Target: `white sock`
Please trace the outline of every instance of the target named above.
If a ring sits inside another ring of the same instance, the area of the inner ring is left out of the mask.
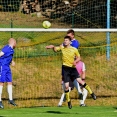
[[[9,100],[12,100],[12,85],[8,85],[7,88],[8,93],[9,97]]]
[[[83,96],[83,100],[80,100],[80,104],[84,104],[85,101],[87,96],[88,92],[84,87],[83,89],[83,93],[82,91]]]
[[[1,96],[2,96],[2,92],[3,86],[0,85],[0,101],[2,101]]]
[[[62,105],[65,94],[64,92],[61,96],[58,106],[59,104],[61,106]]]

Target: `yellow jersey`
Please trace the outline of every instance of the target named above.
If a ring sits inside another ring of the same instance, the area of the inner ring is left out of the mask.
[[[80,57],[80,55],[78,51],[79,50],[71,46],[69,47],[59,46],[61,47],[56,47],[57,52],[58,51],[61,51],[62,53],[62,59],[63,65],[70,67],[75,67],[73,64],[75,57]]]

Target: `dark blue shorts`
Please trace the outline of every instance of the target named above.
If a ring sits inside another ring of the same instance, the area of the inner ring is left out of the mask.
[[[1,65],[0,68],[0,82],[12,82],[12,77],[11,70],[9,66]]]
[[[80,78],[80,76],[76,69],[77,68],[74,68],[66,66],[63,65],[62,67],[63,71],[64,75],[63,73],[64,83],[70,82],[69,81],[71,80],[73,83],[72,79]]]
[[[62,77],[64,75],[63,70],[63,64],[62,66],[61,73]]]

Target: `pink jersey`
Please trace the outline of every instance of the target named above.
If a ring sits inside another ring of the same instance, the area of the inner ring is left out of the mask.
[[[80,61],[76,64],[76,68],[79,74],[81,75],[83,71],[87,70],[85,68],[85,64],[81,61]]]

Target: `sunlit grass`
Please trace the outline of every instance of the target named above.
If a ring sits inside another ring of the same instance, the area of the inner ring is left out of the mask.
[[[108,107],[102,106],[94,107],[96,106],[88,107],[78,107],[77,106],[73,107],[73,108],[69,110],[68,107],[41,107],[24,108],[18,109],[13,109],[1,110],[1,117],[9,116],[16,117],[16,116],[19,117],[33,117],[31,116],[36,117],[40,116],[43,117],[60,117],[58,116],[65,117],[67,116],[72,117],[98,117],[98,116],[101,117],[116,117],[117,109],[117,107],[111,107],[113,106]]]

